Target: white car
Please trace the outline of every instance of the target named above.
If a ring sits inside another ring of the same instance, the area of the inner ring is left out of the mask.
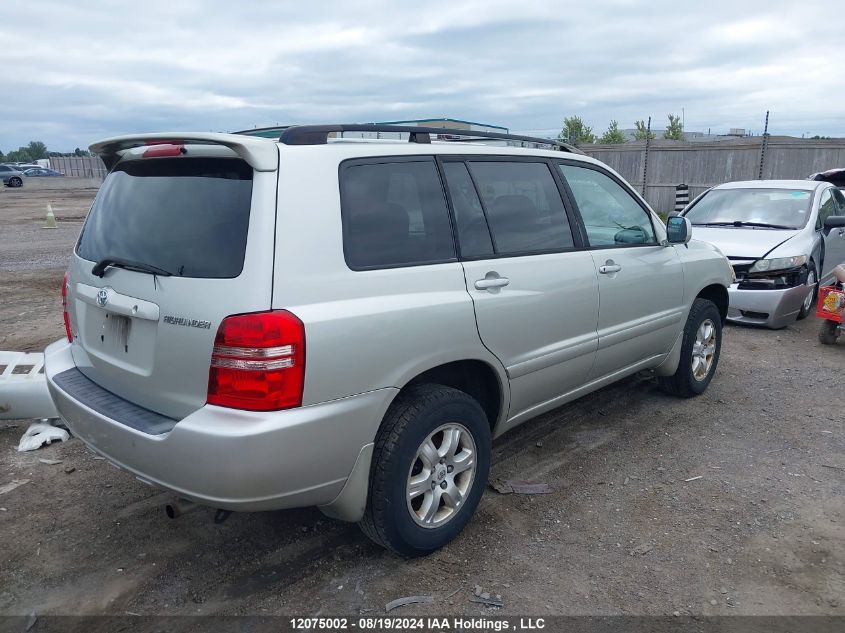
[[[820,282],[825,286],[833,281],[832,269],[845,261],[845,195],[831,183],[806,180],[757,180],[726,183],[710,189],[691,203],[681,214],[692,222],[694,237],[714,244],[728,257],[735,271],[736,280],[729,289],[730,301],[728,320],[778,329],[809,315],[815,308],[815,299]]]

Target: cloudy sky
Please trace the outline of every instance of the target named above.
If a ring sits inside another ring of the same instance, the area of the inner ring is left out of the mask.
[[[135,2],[95,0],[0,0],[0,49],[3,72],[0,82],[0,150],[8,151],[35,139],[58,151],[83,147],[102,137],[129,132],[187,130],[227,131],[278,124],[448,117],[503,125],[514,131],[552,134],[567,115],[579,114],[600,133],[615,118],[623,129],[650,115],[662,129],[668,112],[683,113],[687,131],[724,131],[733,126],[760,133],[766,109],[771,110],[771,133],[845,136],[845,85],[841,68],[845,53],[845,33],[837,0],[769,1],[592,0],[588,2],[471,0],[300,2],[248,0],[140,0]]]

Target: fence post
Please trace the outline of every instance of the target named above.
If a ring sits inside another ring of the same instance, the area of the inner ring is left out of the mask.
[[[760,160],[759,162],[758,179],[762,180],[763,178],[765,159],[769,136],[768,131],[769,111],[766,111],[764,130],[762,137]]]
[[[683,183],[676,186],[674,211],[678,213],[684,209],[689,203],[689,186]]]
[[[648,166],[648,157],[650,145],[650,136],[651,138],[650,129],[651,118],[649,115],[647,126],[647,131],[644,150],[643,167],[643,175],[641,191],[641,194],[645,199],[646,195],[647,172]]]

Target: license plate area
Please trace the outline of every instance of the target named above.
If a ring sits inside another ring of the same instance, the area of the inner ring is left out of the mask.
[[[101,363],[140,375],[149,375],[154,365],[157,337],[157,322],[116,313],[85,302],[77,301],[76,305],[79,327],[80,343],[89,356],[89,362],[98,368],[105,368]]]
[[[132,320],[127,316],[106,312],[104,316],[102,330],[100,336],[100,341],[103,345],[103,349],[113,352],[118,352],[129,353],[130,334],[132,326]]]

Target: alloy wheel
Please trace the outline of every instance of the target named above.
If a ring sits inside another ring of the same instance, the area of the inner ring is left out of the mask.
[[[716,327],[714,323],[711,319],[705,319],[698,328],[692,351],[691,365],[693,377],[698,381],[704,380],[708,375],[712,366],[716,351]]]
[[[812,306],[813,300],[815,293],[815,288],[817,280],[815,272],[811,267],[807,275],[806,285],[808,288],[808,293],[803,303],[804,312],[809,312]]]
[[[475,476],[477,457],[475,441],[466,427],[459,423],[453,422],[439,427],[425,439],[419,447],[409,470],[406,492],[407,506],[414,521],[424,528],[440,527],[453,518],[461,508],[472,487]]]

